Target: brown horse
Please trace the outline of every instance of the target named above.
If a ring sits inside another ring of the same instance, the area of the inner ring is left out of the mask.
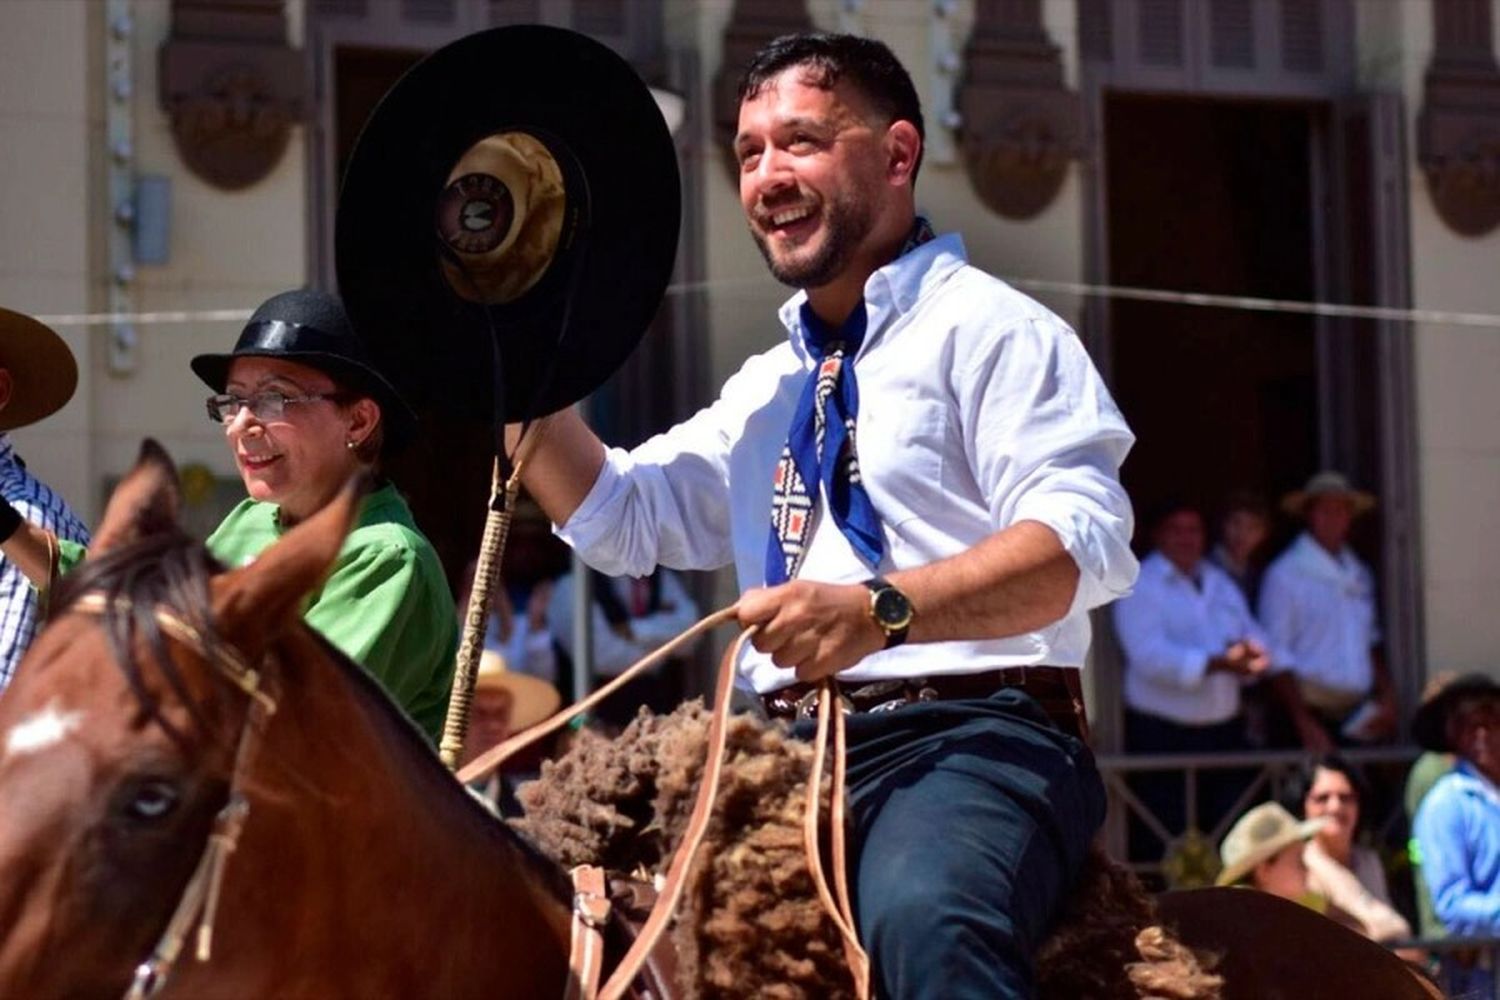
[[[369,677],[300,622],[299,605],[331,566],[359,503],[352,488],[245,567],[225,573],[175,526],[176,475],[164,454],[151,445],[111,500],[89,560],[55,596],[52,616],[0,703],[0,998],[121,997],[166,939],[187,949],[149,984],[167,998],[561,997],[566,986],[571,891],[559,869],[476,805]],[[759,749],[734,766],[685,915],[691,992],[718,997],[826,997],[841,992],[837,948],[813,899],[770,899],[749,886],[800,886],[796,774],[805,774],[806,747],[741,719],[732,746]],[[1050,996],[1217,996],[1219,984],[1154,928],[1135,936],[1155,916],[1138,892],[1102,860],[1038,963]],[[569,805],[552,818],[587,846],[594,821],[668,854],[703,756],[701,733],[679,727],[676,745],[597,748],[603,785],[620,788],[609,807],[580,794],[590,782],[553,783]],[[1280,983],[1313,973],[1336,981],[1346,949],[1318,942],[1347,932],[1326,921],[1299,929],[1298,971],[1273,963],[1251,919],[1211,928],[1209,918],[1230,911],[1213,900],[1201,916],[1189,901],[1173,910],[1188,942],[1228,952],[1229,997],[1254,971],[1273,967]],[[243,829],[216,893],[213,859]],[[194,952],[199,925],[213,928],[211,957],[201,962]],[[775,927],[791,939],[782,956],[766,956]],[[585,778],[577,760],[553,770]]]
[[[224,573],[174,525],[177,477],[164,453],[148,444],[139,464],[115,493],[88,560],[55,596],[52,616],[0,701],[0,998],[121,997],[167,926],[223,806],[241,795],[250,808],[238,850],[228,862],[215,910],[211,962],[195,961],[192,939],[164,982],[162,997],[561,997],[566,984],[571,891],[562,875],[474,802],[371,680],[300,621],[300,603],[331,566],[359,503],[354,489],[287,534],[250,566]],[[256,665],[261,696],[275,701],[274,715],[257,720],[234,662]],[[239,744],[254,752],[237,766]]]

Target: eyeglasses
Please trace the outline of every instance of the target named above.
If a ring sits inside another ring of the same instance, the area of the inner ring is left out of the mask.
[[[342,395],[338,393],[312,393],[299,396],[288,396],[275,391],[256,394],[247,398],[226,394],[218,394],[209,397],[206,402],[208,415],[214,423],[230,423],[244,407],[248,407],[253,416],[260,422],[278,421],[284,416],[286,406],[323,400],[338,400]]]

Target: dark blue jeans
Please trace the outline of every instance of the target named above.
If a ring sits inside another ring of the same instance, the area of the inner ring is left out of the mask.
[[[1089,750],[1058,730],[1030,697],[1011,689],[982,700],[926,703],[848,719],[852,886],[861,940],[870,952],[877,995],[891,1000],[1028,998],[1034,995],[1032,958],[1075,879],[1105,812],[1105,794]]]

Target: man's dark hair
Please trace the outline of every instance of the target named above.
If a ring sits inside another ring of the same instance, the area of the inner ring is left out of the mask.
[[[914,183],[925,147],[925,128],[919,99],[910,75],[888,47],[880,41],[848,34],[824,33],[802,33],[781,36],[771,41],[754,56],[741,77],[737,89],[737,102],[742,103],[757,96],[770,81],[791,67],[803,67],[808,71],[810,84],[821,89],[832,89],[841,80],[847,80],[872,104],[876,112],[892,121],[905,120],[915,127],[924,144],[911,173]]]

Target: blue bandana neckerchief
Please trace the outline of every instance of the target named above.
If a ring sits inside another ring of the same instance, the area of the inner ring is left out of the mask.
[[[878,566],[884,551],[880,520],[861,479],[855,442],[859,397],[852,361],[865,337],[867,316],[863,299],[841,326],[835,329],[823,322],[805,301],[800,310],[805,345],[815,364],[799,395],[787,441],[778,460],[773,481],[772,522],[767,544],[765,577],[767,585],[779,585],[797,576],[815,525],[819,493],[826,495],[833,520],[861,559],[873,568]],[[898,257],[933,238],[931,225],[919,216]]]

